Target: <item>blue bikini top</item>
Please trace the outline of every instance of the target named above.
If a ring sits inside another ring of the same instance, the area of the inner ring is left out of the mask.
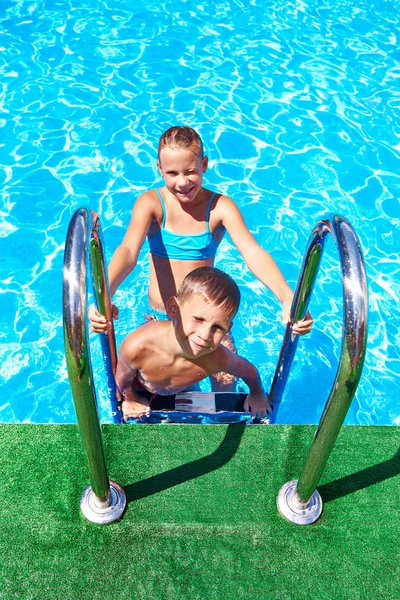
[[[166,211],[162,197],[158,189],[156,189],[163,211],[163,217],[160,230],[148,239],[151,254],[165,258],[181,260],[201,260],[214,257],[220,242],[217,242],[209,229],[209,215],[212,202],[215,196],[215,191],[212,195],[208,203],[205,220],[207,229],[204,232],[190,235],[186,235],[172,232],[165,229]]]

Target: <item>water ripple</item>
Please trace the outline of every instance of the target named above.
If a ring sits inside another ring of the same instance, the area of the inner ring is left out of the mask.
[[[123,236],[136,196],[159,181],[155,161],[159,134],[173,123],[186,123],[200,130],[210,160],[206,184],[235,198],[259,243],[271,252],[294,287],[311,226],[326,213],[337,212],[348,218],[358,233],[365,255],[370,292],[369,342],[363,377],[346,422],[374,424],[400,424],[397,400],[399,393],[399,229],[400,87],[399,14],[397,1],[326,2],[241,1],[177,0],[172,13],[167,3],[152,5],[142,0],[83,0],[78,4],[65,0],[3,0],[0,10],[0,179],[2,190],[0,205],[1,308],[0,377],[4,391],[0,415],[2,422],[71,422],[75,421],[63,353],[61,314],[61,276],[64,242],[69,220],[78,206],[89,205],[101,215],[109,258]],[[316,323],[314,334],[300,342],[298,354],[279,415],[279,422],[317,422],[335,374],[341,343],[342,307],[337,254],[332,242],[326,251],[311,306]],[[267,389],[271,381],[283,333],[276,301],[248,271],[228,238],[222,243],[217,265],[233,274],[242,287],[243,303],[233,331],[241,352],[258,365]],[[116,337],[120,341],[143,317],[148,266],[144,248],[134,275],[117,293],[116,301],[122,310]],[[109,420],[104,382],[99,381],[99,397],[104,419]],[[99,346],[93,343],[95,373],[102,371]]]

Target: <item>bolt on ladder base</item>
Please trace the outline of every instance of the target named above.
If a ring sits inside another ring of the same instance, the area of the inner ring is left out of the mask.
[[[81,510],[86,519],[95,524],[108,524],[118,520],[121,518],[126,506],[126,497],[123,488],[117,483],[110,480],[110,494],[108,500],[102,503],[94,493],[91,486],[88,486],[85,490],[82,495],[80,504]]]
[[[318,520],[322,512],[323,506],[322,499],[318,491],[316,489],[310,499],[307,503],[302,503],[298,500],[296,492],[298,480],[292,480],[282,486],[277,497],[277,503],[278,509],[282,516],[288,520],[296,524],[303,525],[311,524]]]

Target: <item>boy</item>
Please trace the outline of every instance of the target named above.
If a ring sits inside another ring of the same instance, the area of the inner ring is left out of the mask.
[[[148,322],[126,337],[121,346],[116,375],[116,381],[124,399],[122,405],[124,419],[131,417],[137,418],[150,414],[149,402],[136,391],[136,386],[144,388],[153,393],[164,395],[174,394],[198,382],[208,376],[223,371],[242,378],[251,390],[243,406],[247,412],[250,408],[253,417],[263,418],[272,410],[263,389],[258,371],[249,361],[233,353],[220,343],[232,326],[232,321],[239,307],[240,299],[239,288],[230,276],[215,268],[204,266],[194,270],[185,277],[177,295],[169,298],[166,305],[167,313],[170,320]]]

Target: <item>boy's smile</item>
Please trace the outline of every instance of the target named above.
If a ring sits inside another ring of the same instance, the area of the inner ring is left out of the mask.
[[[202,187],[202,177],[207,168],[208,161],[207,157],[202,158],[189,150],[173,149],[166,147],[160,151],[160,159],[158,166],[167,188],[181,203],[186,203],[190,202],[195,198]]]
[[[186,357],[191,358],[197,358],[213,351],[220,345],[225,335],[230,329],[232,325],[231,317],[224,309],[209,302],[200,294],[195,294],[180,305],[176,299],[171,299],[170,313],[174,325],[176,338]]]

